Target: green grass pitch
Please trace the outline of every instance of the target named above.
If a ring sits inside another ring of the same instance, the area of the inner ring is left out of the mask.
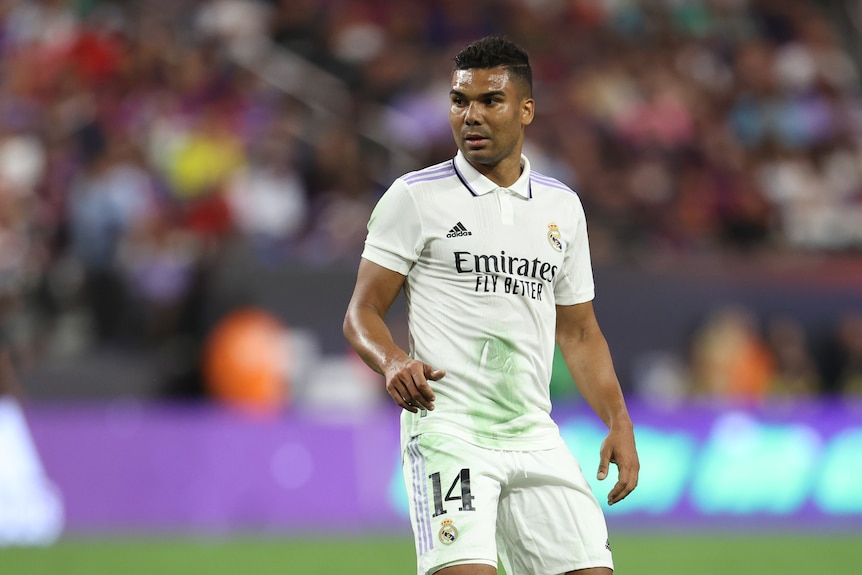
[[[236,575],[243,572],[261,575],[332,575],[338,573],[353,575],[411,575],[415,573],[411,539],[384,537],[362,539],[334,537],[302,539],[267,535],[220,538],[130,538],[67,538],[49,548],[0,548],[0,573],[31,575],[182,575],[193,573],[205,575]],[[823,535],[774,535],[754,534],[746,536],[708,535],[641,535],[632,533],[615,537],[613,541],[617,573],[621,575],[750,575],[772,573],[785,575],[856,572],[862,562],[859,534]]]

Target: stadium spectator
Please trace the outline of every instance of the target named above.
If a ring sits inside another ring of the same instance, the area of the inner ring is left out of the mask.
[[[761,335],[757,320],[750,310],[738,305],[733,305],[714,311],[694,335],[692,343],[692,381],[696,393],[708,397],[748,403],[760,403],[769,393],[772,382],[776,374],[775,359]]]
[[[800,322],[792,317],[784,315],[768,320],[765,341],[774,360],[775,372],[774,377],[769,386],[769,395],[795,398],[815,396],[822,391],[823,385],[822,378],[815,361],[806,332]]]
[[[857,397],[862,395],[862,315],[850,312],[846,314],[841,318],[837,327],[837,335],[838,352],[836,360],[837,372],[837,389],[842,394]]]

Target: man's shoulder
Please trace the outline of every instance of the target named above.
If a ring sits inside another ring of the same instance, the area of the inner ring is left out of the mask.
[[[434,182],[457,176],[453,161],[450,159],[418,170],[407,173],[398,178],[409,186],[424,183]]]
[[[577,194],[574,189],[556,178],[531,170],[530,175],[531,188],[545,188],[568,193],[577,197]]]

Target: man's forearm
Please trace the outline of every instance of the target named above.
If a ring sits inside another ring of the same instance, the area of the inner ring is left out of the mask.
[[[406,359],[408,354],[396,344],[388,327],[383,319],[377,311],[367,306],[359,306],[349,309],[344,321],[343,330],[346,339],[364,362],[375,371],[384,375],[386,368],[392,361]]]
[[[560,348],[567,367],[581,394],[590,406],[609,428],[613,429],[632,426],[618,379],[616,375],[607,342],[601,332],[595,332],[576,341],[560,341]]]

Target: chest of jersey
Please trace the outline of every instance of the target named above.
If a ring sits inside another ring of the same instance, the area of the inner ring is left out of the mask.
[[[478,294],[498,294],[519,296],[529,300],[546,301],[552,292],[555,280],[564,264],[567,226],[565,221],[561,220],[562,213],[552,205],[537,198],[526,199],[510,191],[501,189],[478,197],[464,194],[448,202],[437,204],[434,217],[426,219],[428,239],[422,262],[439,281],[449,285],[449,289]]]

